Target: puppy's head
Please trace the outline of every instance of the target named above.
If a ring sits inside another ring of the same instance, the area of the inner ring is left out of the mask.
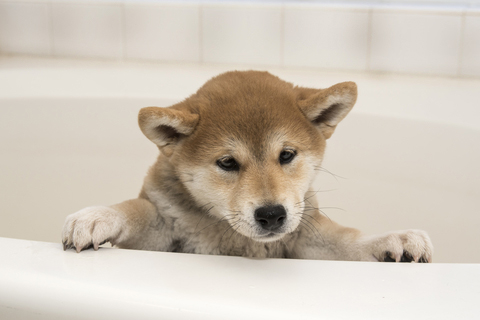
[[[355,82],[340,83],[327,89],[313,89],[297,87],[265,72],[243,72],[229,72],[218,76],[209,81],[194,95],[182,102],[169,108],[148,107],[141,110],[139,116],[140,128],[147,137],[157,145],[165,156],[162,161],[170,161],[182,183],[199,205],[211,204],[210,214],[229,222],[234,230],[255,240],[264,242],[278,240],[298,227],[305,204],[304,197],[314,179],[316,171],[322,160],[327,139],[331,136],[337,125],[353,107],[357,94]]]

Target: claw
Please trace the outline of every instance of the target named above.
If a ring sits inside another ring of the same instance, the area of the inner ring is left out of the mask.
[[[423,255],[418,261],[418,263],[428,263],[428,261]]]
[[[386,252],[385,253],[384,262],[395,262],[397,261],[393,258],[392,257],[392,253],[388,251]]]
[[[410,262],[415,261],[411,254],[409,252],[405,251],[404,251],[402,256],[400,262]]]

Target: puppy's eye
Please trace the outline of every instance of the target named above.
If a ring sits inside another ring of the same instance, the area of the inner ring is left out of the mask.
[[[235,159],[231,157],[225,157],[220,159],[216,162],[219,167],[223,170],[228,171],[237,171],[239,170],[239,166]]]
[[[293,150],[284,150],[280,153],[279,160],[280,164],[287,164],[291,162],[294,158],[296,156],[296,152]]]

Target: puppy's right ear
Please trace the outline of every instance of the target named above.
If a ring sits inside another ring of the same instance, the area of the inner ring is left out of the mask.
[[[165,148],[168,147],[173,146],[184,137],[189,135],[194,131],[199,119],[199,115],[191,113],[187,110],[173,107],[168,108],[150,107],[140,109],[138,120],[140,128],[144,135],[158,146],[162,152],[168,155],[172,152],[171,148]]]

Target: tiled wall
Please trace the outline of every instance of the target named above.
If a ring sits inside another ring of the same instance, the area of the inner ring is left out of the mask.
[[[40,0],[10,1],[0,0],[0,52],[68,57],[120,59],[143,59],[161,61],[170,61],[243,64],[327,69],[455,76],[480,77],[480,7],[462,6],[396,6],[381,4],[352,4],[336,5],[312,2],[304,3],[296,1],[238,2],[186,1],[44,1]]]

